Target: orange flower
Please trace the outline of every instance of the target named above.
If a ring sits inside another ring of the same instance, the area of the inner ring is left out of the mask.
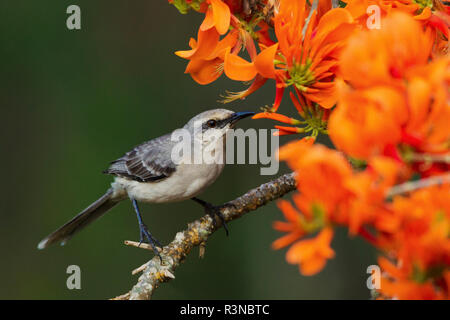
[[[216,80],[223,73],[223,63],[227,50],[235,47],[238,43],[238,38],[239,32],[235,29],[220,41],[220,36],[228,32],[232,16],[228,5],[220,0],[208,0],[203,3],[207,4],[205,17],[198,31],[198,35],[197,40],[191,38],[189,44],[191,50],[179,51],[174,53],[180,57],[191,61],[186,68],[185,73],[189,73],[196,82],[203,85],[208,84]]]
[[[342,89],[342,94],[338,106],[330,116],[328,124],[329,134],[331,139],[337,148],[356,158],[362,159],[366,159],[374,155],[383,154],[386,148],[390,145],[395,145],[401,141],[402,137],[402,125],[406,122],[408,115],[408,110],[401,91],[388,87],[383,87],[379,86],[364,90],[358,90],[352,91],[348,88]]]
[[[408,174],[404,167],[397,161],[387,157],[375,157],[371,159],[364,171],[354,172],[348,163],[339,152],[332,150],[320,145],[312,145],[313,139],[304,139],[281,147],[279,156],[280,160],[286,160],[288,164],[296,173],[300,194],[295,197],[295,204],[307,218],[301,228],[306,231],[314,230],[329,222],[348,226],[350,234],[359,234],[363,225],[373,223],[378,213],[385,210],[384,203],[387,190],[402,179],[407,179]]]
[[[415,20],[421,22],[423,26],[430,29],[439,43],[442,37],[444,37],[448,40],[449,32],[448,33],[449,21],[448,9],[444,6],[440,0],[414,1],[416,0],[345,0],[342,2],[346,3],[346,8],[359,23],[362,27],[367,28],[370,17],[375,12],[368,12],[367,10],[369,6],[377,6],[380,10],[381,18],[383,18],[394,12],[402,12],[414,16]],[[437,48],[436,52],[442,51],[442,48]],[[445,45],[443,41],[441,45]]]
[[[395,12],[383,21],[383,29],[365,31],[351,38],[341,57],[341,73],[351,86],[340,85],[340,97],[338,106],[331,116],[328,125],[330,136],[337,147],[354,157],[365,159],[373,155],[396,152],[396,146],[401,143],[411,146],[421,151],[434,152],[443,152],[448,149],[450,138],[450,129],[445,123],[450,115],[448,85],[449,57],[443,58],[427,65],[431,50],[431,41],[427,34],[413,18],[403,13]]]
[[[326,12],[327,12],[332,9],[332,0],[318,0],[317,11],[317,16],[319,20]]]
[[[416,19],[421,20],[428,19],[431,15],[431,10],[430,5],[433,6],[433,1],[426,1],[400,0],[342,0],[346,4],[345,8],[352,13],[353,17],[359,20],[362,26],[366,27],[366,22],[368,18],[367,8],[372,5],[376,5],[381,9],[381,13],[383,18],[388,14],[395,11],[401,11],[405,13],[415,15]]]
[[[379,231],[378,240],[378,247],[385,250],[397,263],[392,262],[383,257],[379,258],[379,264],[384,273],[382,279],[380,291],[384,296],[401,299],[441,299],[449,297],[450,288],[446,284],[450,262],[450,207],[448,203],[449,185],[426,188],[412,192],[409,196],[395,196],[387,211],[377,218],[375,226]],[[381,218],[384,224],[378,224]]]
[[[445,185],[426,188],[412,192],[409,196],[395,196],[389,209],[390,213],[397,221],[394,228],[379,228],[379,247],[387,251],[391,257],[397,261],[396,265],[384,258],[379,259],[380,268],[387,274],[383,276],[380,292],[385,296],[403,299],[439,299],[448,298],[450,289],[446,284],[450,261],[450,206],[448,202],[448,196],[450,192],[450,185]]]
[[[404,79],[407,75],[408,70],[416,66],[422,66],[426,64],[430,56],[433,42],[430,32],[422,31],[420,24],[407,14],[399,12],[393,12],[391,15],[382,21],[381,29],[375,29],[363,31],[351,38],[342,53],[340,59],[340,68],[341,76],[350,83],[353,88],[366,88],[370,86],[381,85],[390,85],[402,87]]]
[[[235,29],[223,39],[218,42],[213,50],[208,55],[200,56],[195,54],[189,59],[191,59],[186,68],[185,73],[189,73],[196,82],[203,85],[208,84],[216,80],[223,72],[223,62],[226,51],[237,43],[238,33]],[[192,40],[192,44],[196,49],[196,44],[195,40]],[[180,56],[180,51],[176,53]]]
[[[295,209],[289,201],[282,200],[277,203],[279,208],[282,212],[287,221],[286,222],[280,221],[275,221],[273,225],[273,229],[283,232],[289,233],[273,242],[272,247],[273,249],[277,250],[286,246],[297,240],[305,234],[301,221],[302,218],[300,213]]]
[[[286,261],[299,267],[301,275],[315,275],[335,253],[330,246],[335,226],[345,226],[351,236],[359,235],[383,253],[378,262],[382,270],[380,298],[417,299],[450,299],[450,185],[449,181],[450,113],[450,58],[447,54],[450,19],[450,9],[438,0],[345,0],[347,7],[331,9],[331,0],[318,0],[316,11],[310,12],[312,3],[305,0],[262,0],[249,7],[239,0],[180,0],[172,3],[182,12],[192,9],[205,14],[196,39],[189,40],[190,49],[176,54],[189,61],[186,70],[197,83],[207,84],[215,80],[224,72],[228,78],[238,81],[253,81],[245,91],[228,94],[224,101],[242,99],[260,88],[269,79],[275,79],[276,92],[273,107],[255,115],[254,119],[271,119],[279,122],[277,135],[309,132],[310,136],[280,147],[278,157],[294,171],[298,190],[289,201],[281,200],[277,204],[285,220],[274,222],[273,228],[284,234],[271,244],[274,249],[288,247]],[[289,95],[300,117],[292,117],[276,113],[285,91],[290,87]],[[367,8],[376,4],[381,10],[381,29],[369,29]],[[337,150],[315,143],[318,133],[328,133]],[[244,58],[238,54],[244,47],[250,58]]]
[[[321,271],[325,266],[327,259],[333,258],[335,254],[333,250],[330,248],[330,244],[333,237],[333,229],[326,227],[314,238],[300,241],[291,246],[286,255],[287,262],[291,264],[299,264],[300,273],[307,276],[313,275]]]
[[[290,168],[297,172],[296,178],[298,182],[298,189],[305,201],[309,201],[311,207],[317,205],[324,209],[326,215],[332,214],[341,203],[345,203],[350,194],[343,186],[345,180],[353,173],[350,165],[340,153],[321,145],[311,145],[310,139],[305,139],[300,142],[289,144],[280,148],[279,156],[280,160],[286,160]]]
[[[404,134],[415,139],[413,143],[414,147],[420,151],[432,153],[448,153],[450,142],[450,127],[447,120],[450,119],[450,91],[448,90],[450,82],[450,57],[448,56],[437,60],[422,68],[414,70],[411,72],[409,81],[407,85],[407,92],[409,111],[409,118],[404,130]]]
[[[414,264],[421,269],[426,270],[433,266],[437,265],[442,261],[450,262],[450,240],[448,236],[450,235],[450,206],[448,202],[448,196],[450,193],[450,188],[448,184],[441,187],[432,187],[415,191],[409,196],[398,196],[394,198],[391,209],[402,221],[402,231],[398,230],[391,234],[383,235],[390,238],[389,244],[403,248],[400,251],[397,258],[403,261],[403,267],[407,270],[412,270]]]
[[[347,4],[345,8],[349,11],[358,23],[364,28],[373,28],[377,26],[369,26],[376,12],[366,10],[371,6],[376,6],[380,12],[380,17],[384,18],[393,13],[400,12],[413,16],[415,20],[421,23],[435,43],[433,49],[433,53],[438,55],[447,54],[448,50],[448,46],[450,19],[448,7],[442,4],[442,0],[427,0],[423,1],[409,0],[343,0]]]
[[[382,276],[380,286],[380,293],[390,299],[411,300],[439,300],[444,299],[445,296],[441,292],[437,292],[430,280],[424,283],[418,283],[413,281],[407,280],[392,281]]]
[[[257,75],[257,71],[254,66],[254,62],[250,63],[245,60],[237,55],[231,53],[229,49],[225,55],[224,67],[224,71],[227,77],[234,80],[245,81],[249,81],[253,79]]]
[[[294,85],[306,99],[313,101],[325,108],[331,108],[336,102],[336,91],[334,79],[337,63],[336,56],[347,38],[353,31],[354,27],[351,15],[345,9],[339,8],[328,11],[318,21],[317,12],[313,12],[307,26],[304,36],[301,35],[308,12],[305,8],[305,1],[281,1],[279,14],[274,17],[275,30],[280,48],[280,61],[277,76],[279,85],[284,86]]]
[[[312,14],[304,37],[302,32],[309,10],[305,4],[305,0],[281,0],[279,12],[274,16],[275,32],[279,42],[269,47],[265,47],[251,63],[233,54],[226,55],[224,68],[227,76],[232,79],[242,81],[248,81],[258,74],[266,78],[276,79],[278,88],[276,101],[272,110],[276,111],[281,101],[282,89],[292,85],[307,99],[317,103],[325,108],[331,108],[336,102],[336,89],[333,81],[337,65],[336,57],[344,42],[354,29],[353,18],[345,9],[339,8],[330,10],[318,19],[316,10]]]
[[[205,31],[210,29],[214,27],[220,35],[224,34],[228,31],[230,24],[230,18],[231,16],[230,9],[227,4],[226,4],[220,0],[206,0],[206,2],[210,4],[206,12],[206,15],[204,20],[200,27],[200,31]]]
[[[295,140],[281,147],[278,152],[278,159],[281,161],[286,161],[291,168],[296,165],[297,159],[299,154],[302,154],[308,150],[314,143],[316,139],[307,137],[299,140]]]
[[[263,118],[267,119],[271,119],[282,122],[284,123],[293,125],[300,124],[300,121],[296,119],[288,117],[284,115],[276,113],[266,112],[260,112],[262,113],[258,113],[251,118],[254,119],[263,119]]]
[[[334,166],[337,155],[330,150],[329,155],[324,147],[313,145],[314,139],[306,138],[290,143],[280,149],[279,158],[287,161],[290,166],[297,171],[298,188],[300,192],[293,197],[297,209],[288,201],[282,200],[277,203],[287,221],[285,222],[278,221],[274,223],[274,229],[288,234],[274,241],[272,248],[279,249],[288,245],[307,234],[314,233],[321,230],[317,237],[299,241],[292,245],[285,256],[288,263],[299,265],[300,271],[303,275],[312,275],[317,273],[325,266],[326,260],[334,256],[334,251],[329,247],[333,234],[332,228],[327,227],[328,221],[326,212],[335,204],[335,198],[329,191],[336,186],[332,180],[340,174],[333,168],[328,169],[327,165]],[[316,184],[312,181],[311,176],[316,175],[317,182],[324,182],[318,175],[321,169],[323,176],[330,178],[328,190],[323,190],[325,186]],[[323,156],[330,156],[331,163],[325,163]],[[317,192],[319,188],[324,192],[320,197]],[[305,163],[299,163],[301,159],[305,159]],[[350,168],[345,167],[340,169],[345,171]],[[298,157],[299,151],[302,157]],[[341,165],[338,160],[337,166]],[[340,190],[338,187],[335,191]]]
[[[387,210],[384,208],[386,194],[389,188],[390,188],[407,175],[405,168],[397,161],[387,157],[377,156],[369,160],[366,170],[354,173],[353,176],[347,178],[343,185],[351,192],[351,196],[348,200],[347,212],[342,212],[334,219],[339,223],[348,226],[350,234],[355,235],[361,232],[364,225],[373,224],[378,217],[385,214]]]
[[[252,119],[271,119],[292,125],[298,125],[302,123],[302,121],[292,118],[285,116],[281,114],[269,112],[261,112],[263,113],[259,113],[252,117]],[[276,125],[275,128],[279,129],[280,130],[274,134],[276,135],[284,135],[304,132],[304,128],[293,127],[289,127]]]

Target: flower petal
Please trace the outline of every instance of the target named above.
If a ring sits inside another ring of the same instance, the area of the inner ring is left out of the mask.
[[[205,31],[215,26],[214,25],[213,11],[211,7],[209,7],[207,11],[204,19],[201,25],[200,26],[200,30]]]
[[[323,15],[319,22],[317,26],[317,32],[315,36],[314,42],[317,50],[324,38],[342,24],[345,23],[352,23],[353,19],[350,13],[346,9],[342,8],[336,8],[329,11]]]
[[[327,12],[332,9],[332,1],[330,0],[318,0],[317,11],[317,15],[319,19]]]
[[[263,77],[268,78],[275,78],[275,75],[274,60],[277,50],[278,46],[278,42],[260,52],[255,59],[254,64],[257,70]]]
[[[224,60],[225,54],[227,48],[231,48],[235,46],[237,42],[238,38],[238,34],[239,34],[237,30],[234,30],[229,33],[221,40],[220,40],[215,49],[211,52],[209,56],[204,59],[209,60],[216,58],[217,56],[223,60]]]
[[[234,54],[230,54],[230,49],[228,49],[225,54],[224,71],[228,78],[238,81],[249,81],[253,79],[256,75],[257,71],[253,63],[248,62],[240,57]]]
[[[221,35],[225,34],[228,30],[230,23],[231,14],[228,5],[223,2],[220,0],[210,0],[210,1],[212,8],[213,16],[215,27],[218,33]]]
[[[272,247],[275,251],[276,250],[280,249],[289,245],[300,238],[301,236],[301,234],[297,232],[292,232],[276,240],[272,243]]]
[[[258,113],[253,116],[252,119],[270,119],[274,120],[293,125],[299,124],[299,121],[293,118],[288,117],[284,115],[278,113],[268,112],[260,112],[262,113]]]
[[[199,30],[198,35],[198,39],[196,47],[190,50],[182,51],[178,51],[174,53],[182,58],[187,59],[195,59],[193,58],[201,59],[206,57],[213,52],[217,45],[219,41],[219,35],[215,29],[211,27],[211,29],[205,31]]]
[[[193,79],[198,83],[202,85],[208,84],[216,80],[222,73],[220,66],[222,60],[218,58],[213,60],[198,60],[196,59],[189,62],[185,72],[190,74]]]

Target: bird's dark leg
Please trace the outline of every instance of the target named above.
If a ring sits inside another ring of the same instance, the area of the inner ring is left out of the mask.
[[[135,199],[131,199],[134,208],[136,212],[139,224],[140,234],[140,240],[139,244],[141,244],[145,239],[143,238],[146,238],[148,242],[151,246],[154,252],[160,259],[162,262],[162,259],[156,246],[156,245],[160,247],[161,248],[163,247],[157,239],[153,237],[151,233],[149,232],[148,228],[144,223],[138,207],[137,201]]]
[[[217,224],[216,220],[216,216],[220,219],[223,226],[228,237],[229,233],[228,227],[224,218],[220,211],[220,210],[223,206],[215,206],[203,200],[193,197],[192,200],[202,205],[206,213],[211,217],[213,221],[213,225],[216,226]]]

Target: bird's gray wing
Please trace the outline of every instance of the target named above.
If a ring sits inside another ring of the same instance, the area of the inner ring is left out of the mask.
[[[110,166],[104,173],[110,174],[127,178],[141,182],[155,182],[166,178],[176,171],[176,166],[171,159],[171,152],[174,144],[169,134],[146,142],[136,147],[132,150],[128,152],[122,157],[112,162]]]

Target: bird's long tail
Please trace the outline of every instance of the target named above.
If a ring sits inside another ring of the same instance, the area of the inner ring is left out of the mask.
[[[63,245],[74,235],[89,224],[103,215],[123,199],[113,197],[114,191],[111,187],[105,194],[81,212],[72,219],[52,233],[44,239],[38,244],[38,249],[43,249],[54,243],[59,242]]]

